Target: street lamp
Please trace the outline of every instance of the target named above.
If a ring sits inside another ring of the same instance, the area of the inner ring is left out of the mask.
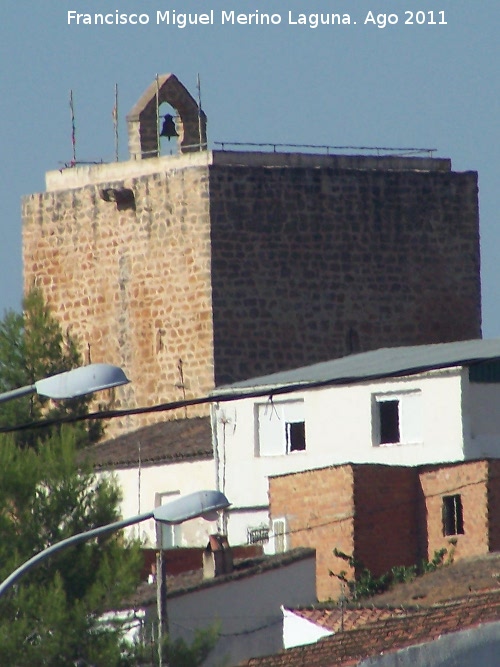
[[[121,368],[107,364],[91,364],[60,373],[35,382],[34,384],[11,390],[0,394],[0,403],[31,394],[36,393],[42,396],[57,400],[75,398],[91,393],[129,383],[128,379]]]
[[[19,567],[0,584],[0,597],[27,572],[41,563],[53,554],[73,545],[90,540],[101,535],[113,532],[134,524],[153,518],[162,523],[173,525],[182,523],[193,518],[204,517],[211,521],[214,512],[227,508],[230,504],[224,494],[215,490],[205,490],[196,492],[183,496],[158,507],[154,510],[128,519],[122,520],[72,536],[48,547],[34,556]]]

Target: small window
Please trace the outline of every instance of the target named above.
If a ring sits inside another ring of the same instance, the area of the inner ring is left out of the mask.
[[[305,422],[301,421],[302,422],[289,422],[285,424],[286,430],[286,439],[287,453],[297,451],[305,451],[306,447],[305,438]]]
[[[284,517],[279,519],[274,519],[272,522],[272,530],[274,549],[274,553],[282,553],[286,551],[287,549],[286,521]]]
[[[463,515],[463,511],[461,495],[457,494],[458,495],[446,496],[443,497],[442,513],[443,533],[444,536],[464,534]]]
[[[247,544],[250,545],[255,544],[259,544],[263,545],[269,543],[269,528],[265,526],[255,528],[247,528]]]
[[[156,523],[156,527],[157,549],[169,549],[175,547],[181,546],[182,540],[182,525],[180,524],[171,525],[162,523],[158,521]],[[176,496],[180,495],[179,491],[172,492],[156,493],[155,496],[155,507],[158,507],[163,504],[167,503]]]
[[[400,443],[399,413],[399,400],[387,400],[378,402],[379,411],[380,429],[380,444]]]
[[[373,443],[375,446],[386,445],[418,443],[422,443],[422,404],[420,391],[411,391],[394,394],[380,394],[372,396],[372,413],[373,417],[372,428]]]
[[[256,452],[258,456],[282,456],[306,451],[306,445],[304,403],[301,399],[297,401],[268,402],[255,405],[256,413],[257,443]]]

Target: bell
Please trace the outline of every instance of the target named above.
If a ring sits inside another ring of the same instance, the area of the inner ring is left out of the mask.
[[[164,115],[163,125],[160,134],[161,137],[166,137],[170,140],[171,137],[177,137],[179,136],[176,130],[175,124],[172,115],[168,114]]]

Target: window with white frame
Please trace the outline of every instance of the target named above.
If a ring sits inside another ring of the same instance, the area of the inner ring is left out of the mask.
[[[373,445],[378,446],[383,446],[397,444],[409,444],[422,442],[422,425],[421,392],[416,390],[411,392],[374,394],[372,398],[372,425]]]
[[[287,549],[288,545],[287,536],[286,524],[286,520],[283,516],[282,518],[277,518],[272,520],[271,533],[273,544],[274,553],[284,553]]]
[[[278,456],[291,454],[306,451],[306,444],[304,410],[304,404],[303,400],[276,402],[270,401],[256,405],[257,437],[257,455],[262,456]]]
[[[174,547],[181,546],[182,538],[182,525],[173,525],[163,524],[157,520],[156,527],[157,549],[169,549]],[[180,495],[180,491],[157,493],[155,495],[155,507],[158,507],[172,500],[177,496]]]

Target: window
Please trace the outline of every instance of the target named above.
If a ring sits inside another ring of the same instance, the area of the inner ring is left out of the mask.
[[[387,400],[378,402],[379,408],[380,432],[380,444],[396,443],[400,442],[399,415],[400,400]]]
[[[169,549],[181,545],[182,531],[182,525],[173,525],[163,524],[157,520],[156,527],[157,549]],[[180,494],[179,490],[174,492],[156,493],[155,496],[155,507],[157,507],[168,502]]]
[[[256,405],[257,436],[257,456],[276,456],[287,455],[305,451],[306,445],[304,410],[304,402],[296,401],[273,402],[269,401],[265,403]]]
[[[443,534],[444,536],[464,534],[463,515],[463,510],[461,496],[460,494],[449,496],[443,496],[442,512]]]
[[[305,451],[305,421],[301,422],[285,422],[286,436],[286,445],[287,453],[295,451]]]
[[[265,526],[263,526],[256,528],[247,528],[247,544],[250,545],[255,544],[259,544],[263,545],[269,543],[269,527]]]
[[[274,553],[282,553],[286,551],[287,547],[286,522],[285,518],[280,518],[272,520],[272,533],[274,549]]]
[[[379,394],[373,396],[373,444],[377,446],[422,442],[421,391],[396,394]]]

